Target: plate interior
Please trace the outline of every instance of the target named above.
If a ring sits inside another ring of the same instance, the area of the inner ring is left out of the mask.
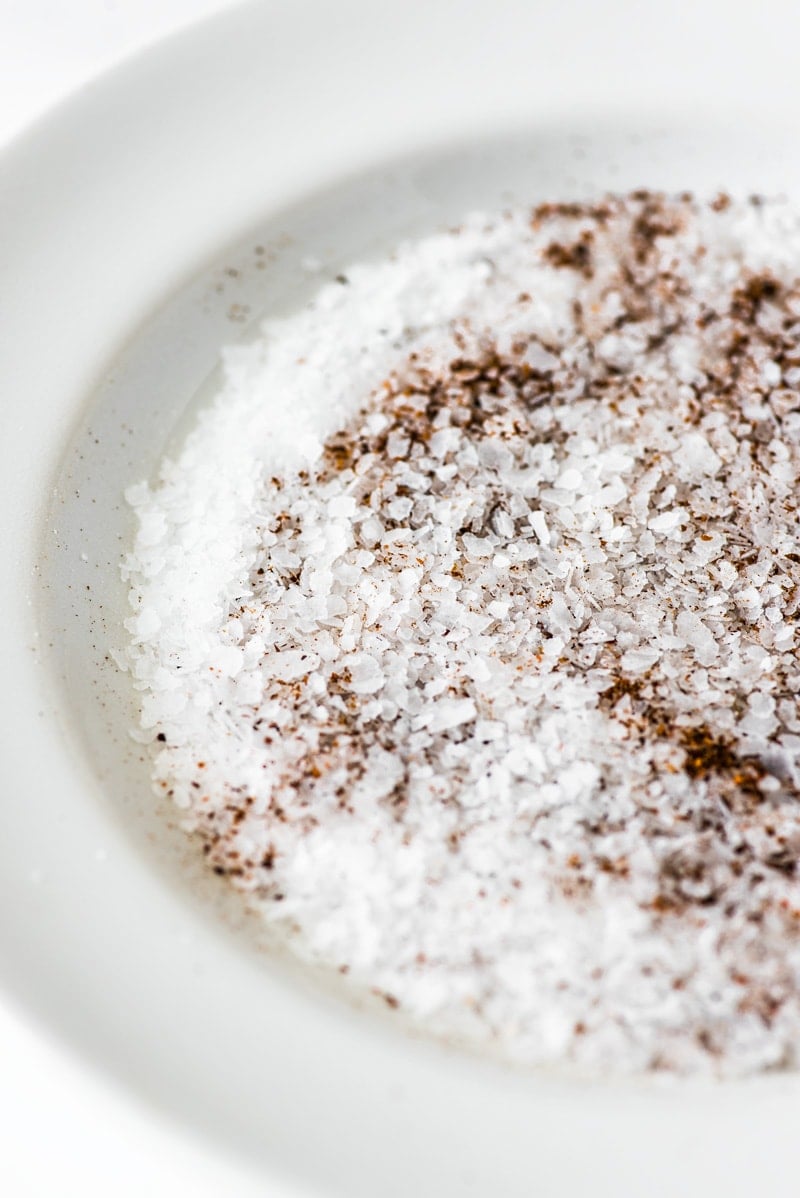
[[[220,347],[254,336],[263,318],[293,311],[352,261],[382,257],[402,240],[453,225],[467,212],[644,187],[712,194],[724,187],[739,194],[796,192],[780,138],[752,140],[744,156],[734,133],[656,128],[646,134],[613,127],[588,136],[577,128],[525,133],[455,146],[379,166],[367,173],[339,181],[286,210],[265,215],[231,241],[222,241],[177,292],[164,297],[162,305],[113,354],[94,394],[88,398],[62,462],[43,549],[40,624],[61,697],[62,716],[97,780],[93,800],[122,825],[144,860],[170,890],[228,928],[246,952],[259,951],[266,966],[289,970],[296,981],[324,987],[377,1009],[380,1005],[353,993],[329,973],[300,967],[255,917],[246,915],[241,900],[207,870],[197,846],[180,831],[177,812],[150,789],[147,751],[128,734],[136,723],[136,691],[112,658],[126,638],[121,624],[130,610],[118,563],[134,537],[134,522],[122,494],[128,485],[155,475],[161,456],[177,451],[199,408],[212,399],[219,382]],[[274,404],[289,402],[289,396],[274,395]]]

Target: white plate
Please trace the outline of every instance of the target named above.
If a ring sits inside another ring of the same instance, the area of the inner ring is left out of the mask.
[[[356,1008],[256,943],[258,937],[223,890],[197,876],[184,844],[149,797],[145,766],[126,736],[131,696],[105,656],[119,640],[125,598],[115,570],[121,543],[131,532],[120,491],[149,470],[208,387],[220,343],[246,333],[248,319],[296,304],[309,284],[298,263],[314,252],[332,273],[348,257],[379,253],[407,233],[429,229],[473,206],[639,185],[800,193],[800,162],[792,119],[800,98],[794,59],[800,24],[794,4],[771,2],[741,13],[722,3],[671,6],[668,16],[632,3],[411,0],[387,7],[358,0],[245,5],[150,51],[71,100],[6,153],[0,167],[0,466],[4,492],[0,539],[5,551],[0,635],[4,796],[0,862],[0,973],[11,990],[98,1063],[210,1137],[315,1190],[352,1196],[503,1194],[625,1195],[794,1194],[800,1078],[771,1077],[740,1084],[581,1083],[553,1075],[515,1072],[406,1035],[393,1019]]]

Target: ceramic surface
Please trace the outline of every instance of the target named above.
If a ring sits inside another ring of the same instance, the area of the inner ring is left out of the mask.
[[[0,979],[43,1019],[122,1081],[213,1139],[260,1161],[267,1176],[286,1177],[321,1195],[635,1195],[793,1193],[800,1078],[776,1076],[734,1085],[583,1082],[554,1074],[516,1072],[419,1038],[281,957],[222,887],[205,878],[170,818],[151,798],[142,754],[128,738],[133,696],[107,656],[120,641],[126,601],[116,562],[132,530],[121,490],[151,471],[213,388],[219,346],[247,334],[261,314],[291,310],[315,285],[300,265],[312,253],[330,275],[351,258],[380,255],[402,238],[451,222],[469,208],[636,186],[800,193],[800,157],[791,118],[800,98],[794,59],[800,16],[791,4],[769,3],[750,13],[719,3],[672,6],[659,20],[646,4],[407,1],[401,5],[294,2],[245,5],[151,50],[73,98],[13,145],[0,162],[0,470],[3,481],[0,735],[3,766],[3,833],[0,839]]]

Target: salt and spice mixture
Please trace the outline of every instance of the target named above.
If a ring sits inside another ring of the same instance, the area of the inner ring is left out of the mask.
[[[124,564],[133,609],[125,661],[141,694],[141,739],[154,743],[154,782],[182,809],[210,864],[285,929],[298,953],[341,970],[431,1030],[488,1046],[519,1063],[569,1062],[589,1071],[704,1070],[731,1075],[798,1064],[800,1045],[800,664],[796,642],[800,607],[800,216],[784,203],[637,194],[467,219],[459,229],[402,246],[388,262],[356,265],[292,317],[267,322],[255,343],[226,351],[224,389],[155,485],[132,488],[139,535]]]

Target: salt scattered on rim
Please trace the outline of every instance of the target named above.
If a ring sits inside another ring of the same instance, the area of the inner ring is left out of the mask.
[[[154,781],[176,801],[211,862],[288,934],[297,953],[341,969],[435,1031],[465,1037],[521,1062],[572,1061],[588,1069],[744,1072],[795,1064],[800,1046],[800,677],[796,641],[800,572],[797,507],[800,466],[800,218],[787,204],[640,194],[466,219],[459,229],[402,245],[388,262],[356,264],[293,317],[266,322],[256,343],[225,350],[223,390],[156,483],[127,491],[138,517],[137,542],[122,564],[133,607],[125,662],[141,695],[141,740],[154,746]]]

